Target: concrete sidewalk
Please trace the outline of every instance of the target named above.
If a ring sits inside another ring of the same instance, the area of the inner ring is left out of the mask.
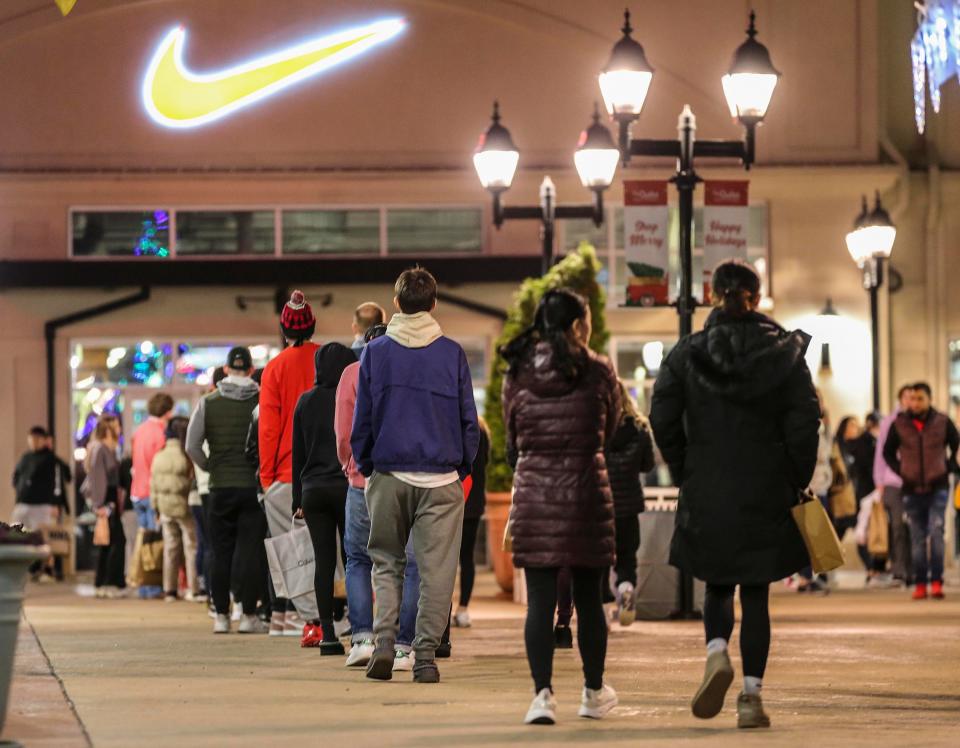
[[[342,657],[320,657],[316,650],[300,650],[297,640],[211,635],[211,622],[200,605],[137,600],[103,601],[79,598],[63,587],[30,589],[26,613],[95,746],[304,746],[454,746],[668,744],[787,746],[812,745],[956,746],[960,717],[960,591],[952,587],[948,601],[911,603],[904,591],[841,592],[825,597],[802,596],[777,588],[773,598],[774,632],[772,656],[765,681],[765,703],[775,725],[768,731],[745,733],[735,729],[736,680],[722,715],[708,723],[692,718],[688,702],[701,678],[704,654],[700,623],[638,623],[624,631],[615,626],[610,638],[607,678],[620,694],[620,706],[604,721],[590,722],[575,717],[582,682],[576,653],[557,652],[555,680],[560,722],[556,727],[525,727],[521,722],[533,692],[522,644],[523,609],[494,597],[491,579],[482,579],[471,630],[454,630],[454,658],[441,662],[441,685],[413,685],[407,673],[390,683],[370,682],[361,672],[344,670]],[[21,672],[5,737],[40,746],[23,733]],[[86,745],[81,731],[46,745]]]

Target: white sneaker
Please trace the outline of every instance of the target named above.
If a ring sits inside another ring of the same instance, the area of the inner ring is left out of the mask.
[[[225,634],[230,632],[230,617],[224,614],[217,614],[214,623],[213,633],[218,634]]]
[[[581,704],[578,714],[581,718],[600,719],[618,704],[618,698],[614,689],[605,683],[600,690],[596,690],[585,688],[584,687]]]
[[[245,634],[264,634],[269,632],[269,624],[261,619],[255,614],[248,615],[244,614],[239,622],[238,633]]]
[[[375,646],[372,639],[365,639],[365,640],[354,642],[351,647],[345,665],[347,667],[362,667],[367,665],[374,652]]]
[[[635,603],[635,593],[634,586],[629,582],[624,582],[619,585],[617,590],[618,606],[618,618],[620,625],[625,627],[632,625],[636,618]]]
[[[123,599],[127,597],[127,593],[126,588],[108,587],[106,591],[106,597],[109,599]]]
[[[296,611],[287,611],[284,621],[284,629],[283,636],[302,638],[304,628],[306,623]]]
[[[94,597],[97,599],[107,599],[108,591],[106,587],[96,587],[94,593]]]
[[[471,619],[467,609],[460,610],[457,610],[453,617],[452,623],[454,627],[463,628],[470,628],[472,625]]]
[[[556,710],[557,706],[556,701],[550,689],[545,688],[540,691],[532,701],[524,720],[525,724],[552,725],[556,723]]]
[[[233,602],[232,606],[231,617],[232,622],[239,622],[243,614],[241,603]]]
[[[411,671],[413,670],[414,660],[414,653],[398,649],[395,652],[395,657],[392,669],[394,672]]]

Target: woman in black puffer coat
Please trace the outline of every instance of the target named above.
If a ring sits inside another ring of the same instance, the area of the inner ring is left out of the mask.
[[[707,582],[704,616],[708,654],[704,681],[692,704],[694,715],[706,719],[720,713],[733,673],[726,649],[734,625],[733,600],[735,586],[739,585],[742,614],[740,641],[744,672],[744,691],[738,699],[738,727],[769,727],[759,695],[769,648],[768,584],[793,574],[809,563],[808,555],[790,510],[809,483],[816,466],[820,407],[804,357],[810,338],[800,331],[789,332],[756,310],[760,300],[760,278],[749,264],[731,260],[717,267],[712,278],[715,307],[703,331],[681,340],[664,362],[655,385],[650,418],[658,446],[680,491],[670,563]]]
[[[635,591],[637,580],[636,560],[640,542],[638,514],[644,510],[644,497],[641,476],[654,468],[655,464],[652,438],[647,420],[639,412],[627,388],[619,382],[623,410],[617,430],[605,451],[609,480],[614,500],[616,553],[615,573],[619,623],[624,626],[630,626],[635,619]]]
[[[573,292],[564,289],[547,291],[537,309],[534,325],[501,349],[509,367],[502,394],[508,455],[516,460],[511,518],[514,564],[524,570],[529,601],[524,637],[537,695],[527,715],[527,723],[554,723],[556,706],[552,696],[553,616],[557,600],[557,578],[560,567],[570,567],[579,626],[578,639],[586,679],[579,715],[599,719],[618,703],[616,694],[603,680],[607,633],[601,595],[601,579],[615,559],[614,511],[603,450],[620,421],[620,398],[616,378],[610,363],[587,348],[591,332],[590,311],[584,300]]]

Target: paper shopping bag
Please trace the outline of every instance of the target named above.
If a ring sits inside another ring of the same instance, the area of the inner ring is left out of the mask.
[[[813,571],[818,574],[827,572],[842,566],[845,560],[842,547],[829,516],[819,500],[807,494],[802,494],[800,503],[790,509],[808,551]]]
[[[282,598],[293,599],[306,594],[314,592],[315,578],[315,560],[313,546],[308,528],[304,525],[297,525],[288,532],[264,541],[269,568],[276,595]]]
[[[94,527],[93,536],[93,544],[96,546],[110,546],[110,535],[109,518],[105,515],[98,514]]]
[[[889,552],[889,529],[887,513],[881,501],[875,501],[871,506],[867,535],[867,549],[870,554],[876,556],[886,556]]]

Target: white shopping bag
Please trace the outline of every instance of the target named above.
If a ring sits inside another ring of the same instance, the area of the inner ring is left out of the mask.
[[[314,549],[309,531],[305,524],[295,523],[293,528],[288,532],[264,541],[269,568],[275,592],[278,597],[294,600],[299,597],[308,594],[314,597],[315,565]]]

